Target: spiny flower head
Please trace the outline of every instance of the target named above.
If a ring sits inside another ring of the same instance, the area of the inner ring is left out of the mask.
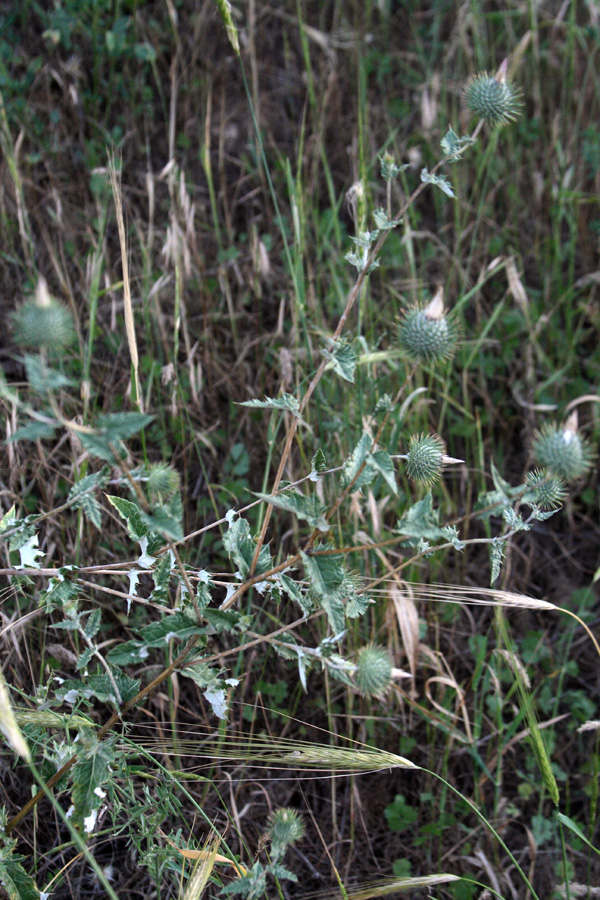
[[[392,679],[392,664],[388,653],[384,648],[374,643],[370,643],[360,649],[357,655],[357,669],[354,676],[358,689],[363,696],[374,697],[378,698],[383,696],[390,686]]]
[[[505,60],[495,78],[486,72],[472,76],[467,82],[464,89],[464,96],[466,104],[473,114],[491,124],[505,125],[515,120],[520,113],[522,104],[521,93],[506,77],[507,61]]]
[[[417,362],[434,363],[443,361],[451,357],[455,350],[458,338],[458,329],[453,319],[446,314],[443,301],[443,288],[439,287],[429,304],[424,307],[415,306],[405,312],[399,326],[399,341],[402,349],[411,360]]]
[[[34,297],[26,301],[12,316],[13,328],[15,342],[21,346],[38,350],[43,348],[50,352],[60,353],[73,344],[76,334],[71,311],[63,304],[50,295],[45,279],[40,276]]]
[[[275,810],[271,815],[269,819],[269,824],[268,833],[273,845],[273,849],[280,856],[287,846],[301,839],[305,832],[305,828],[303,820],[300,814],[293,808],[286,807]]]
[[[175,469],[164,462],[158,462],[149,466],[147,483],[148,487],[148,492],[151,498],[161,503],[167,502],[173,495],[179,491],[181,482],[179,474]]]
[[[525,484],[528,489],[523,498],[525,502],[534,504],[542,510],[548,510],[559,509],[567,495],[566,483],[563,477],[553,473],[547,469],[542,470],[537,469],[528,473],[525,480]]]
[[[406,467],[409,478],[423,485],[428,486],[436,482],[441,474],[444,460],[445,450],[444,444],[440,437],[434,434],[427,435],[413,435],[409,441],[409,448],[406,457]]]
[[[574,481],[586,474],[592,466],[592,450],[588,443],[579,436],[577,411],[574,411],[562,426],[555,424],[545,424],[535,434],[532,448],[534,456],[537,462],[568,482]]]

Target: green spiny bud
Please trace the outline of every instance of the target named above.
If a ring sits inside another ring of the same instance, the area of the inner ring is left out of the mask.
[[[505,125],[514,120],[520,114],[522,103],[520,91],[506,80],[506,67],[504,63],[498,75],[494,77],[485,72],[472,76],[465,85],[464,92],[465,102],[473,114],[493,125],[496,124]]]
[[[559,509],[567,495],[566,482],[560,475],[553,474],[549,469],[545,470],[535,470],[527,474],[525,481],[528,490],[522,499],[527,503],[533,503],[542,510],[548,510]]]
[[[413,307],[405,312],[399,327],[399,339],[401,347],[408,357],[415,362],[436,363],[450,358],[454,353],[458,337],[457,327],[451,317],[446,315],[443,302],[443,288],[439,287],[430,303],[423,308],[419,307]]]
[[[148,487],[148,492],[151,498],[161,503],[167,502],[180,488],[180,477],[178,472],[163,461],[149,466],[147,483]]]
[[[437,435],[431,434],[429,435],[415,435],[410,438],[408,452],[406,458],[406,469],[410,479],[424,485],[428,486],[439,480],[442,470],[445,452],[444,442]]]
[[[50,295],[44,278],[40,277],[37,286],[35,296],[26,301],[12,316],[15,343],[21,346],[38,350],[44,348],[50,352],[60,353],[73,344],[76,336],[71,310]]]
[[[281,808],[274,811],[270,816],[268,833],[273,845],[273,848],[279,856],[285,849],[289,845],[301,839],[305,832],[305,827],[301,816],[294,808]]]
[[[537,462],[568,482],[574,481],[586,474],[591,467],[592,451],[588,443],[581,438],[577,432],[578,421],[577,412],[574,411],[562,427],[555,424],[545,424],[535,433],[532,450]]]
[[[360,649],[357,655],[357,669],[354,677],[358,689],[363,696],[374,697],[378,698],[383,696],[389,688],[392,678],[392,665],[389,655],[385,649],[378,645],[371,643]]]

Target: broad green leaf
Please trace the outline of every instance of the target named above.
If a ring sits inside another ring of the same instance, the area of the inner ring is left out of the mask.
[[[96,648],[93,646],[86,648],[80,655],[77,660],[75,667],[75,671],[81,671],[86,669],[95,652]]]
[[[204,609],[203,618],[207,622],[207,627],[203,629],[203,633],[210,634],[219,634],[224,632],[239,633],[245,632],[249,626],[251,617],[243,615],[235,610],[223,610],[211,608],[212,609]]]
[[[236,686],[239,682],[234,678],[225,679],[221,677],[224,670],[213,669],[206,663],[201,660],[196,663],[179,670],[181,674],[192,679],[203,691],[203,695],[212,708],[215,715],[221,719],[226,719],[229,688]]]
[[[147,645],[139,641],[127,641],[111,649],[106,656],[107,661],[112,665],[122,666],[140,663],[149,657],[149,650]]]
[[[256,493],[256,496],[275,507],[293,513],[297,518],[307,521],[310,526],[326,533],[330,526],[323,514],[325,509],[316,496],[307,497],[295,491],[271,495]]]
[[[169,599],[169,590],[171,574],[173,567],[173,562],[171,554],[169,553],[161,557],[160,561],[151,574],[155,586],[151,595],[153,602],[164,605],[166,605]]]
[[[61,372],[50,368],[43,360],[40,356],[25,355],[22,360],[24,364],[28,381],[31,388],[37,393],[44,394],[64,388],[72,386],[74,382]]]
[[[103,787],[111,776],[111,767],[116,757],[115,738],[109,738],[99,743],[93,731],[83,730],[79,732],[81,747],[77,748],[78,759],[72,770],[73,787],[72,798],[74,809],[72,821],[88,835],[94,830],[99,810],[106,793]]]
[[[99,472],[88,475],[77,481],[69,491],[68,500],[74,508],[81,508],[89,521],[99,529],[101,525],[101,508],[93,492],[98,489],[105,487],[108,482],[110,474],[106,466]]]
[[[301,551],[301,555],[310,585],[311,594],[326,613],[331,627],[336,634],[343,631],[345,623],[344,602],[344,585],[346,574],[343,564],[343,556],[339,554],[320,556],[309,555]]]
[[[125,452],[123,445],[118,443],[111,443],[104,435],[91,432],[82,431],[78,431],[77,435],[82,445],[88,452],[92,456],[114,465],[118,461],[118,457],[125,457]]]
[[[183,532],[181,524],[163,507],[154,507],[150,514],[140,510],[140,518],[150,533],[156,534],[157,533],[168,539],[179,541],[183,539]]]
[[[16,842],[10,841],[10,845],[0,846],[0,882],[9,900],[39,900],[40,892],[32,878],[23,867],[22,862],[26,860],[21,854],[11,854],[12,847]]]
[[[355,349],[353,345],[347,341],[342,340],[340,341],[331,341],[329,347],[322,350],[322,353],[326,359],[330,361],[335,372],[343,379],[348,382],[353,383],[358,357]]]
[[[89,641],[93,640],[99,629],[101,624],[101,618],[102,612],[101,608],[95,608],[90,614],[84,627],[84,632]]]
[[[47,613],[54,609],[61,609],[65,612],[75,609],[77,602],[77,598],[80,592],[80,588],[74,583],[65,579],[61,575],[51,578],[48,589],[42,598]]]
[[[444,531],[439,525],[439,510],[433,510],[431,491],[424,498],[413,505],[398,522],[395,529],[397,533],[413,538],[432,540],[445,539],[446,535]]]
[[[366,461],[372,445],[372,438],[364,432],[349,458],[344,465],[342,476],[344,485],[350,484],[356,477],[361,468]],[[364,482],[363,477],[365,474],[364,471],[354,484],[354,487],[358,487]],[[371,479],[375,474],[371,473]]]
[[[141,518],[140,511],[137,505],[131,501],[112,495],[106,494],[107,499],[115,508],[119,514],[125,521],[127,525],[128,534],[133,540],[138,541],[143,537],[148,535],[148,528]]]
[[[421,172],[421,182],[428,183],[437,186],[448,196],[453,198],[455,195],[452,187],[448,179],[441,175],[436,175],[428,172],[428,171],[425,167]]]
[[[361,594],[353,593],[349,595],[345,610],[345,613],[348,618],[358,618],[365,613],[369,605],[373,604],[374,601],[365,593]]]
[[[292,395],[283,392],[282,397],[274,398],[266,397],[264,401],[256,399],[242,402],[238,404],[246,407],[253,408],[276,409],[287,411],[297,418],[302,418],[299,411],[299,401]]]
[[[302,590],[300,585],[285,574],[281,574],[277,577],[283,590],[287,593],[290,598],[299,604],[304,614],[307,615],[313,610],[314,606],[308,594]]]
[[[117,412],[119,413],[104,414],[98,417],[96,426],[110,443],[124,442],[140,431],[154,420],[155,416],[136,412]]]
[[[13,527],[18,523],[19,519],[15,512],[15,503],[11,507],[5,514],[0,521],[0,535],[9,529]]]
[[[34,441],[40,439],[52,438],[58,429],[58,425],[35,421],[16,429],[8,439],[7,443],[12,443],[21,440],[27,440]]]
[[[248,522],[240,517],[234,519],[230,517],[228,530],[223,537],[223,543],[226,550],[238,568],[241,578],[247,578],[256,548],[256,544],[250,535],[250,527]],[[272,559],[268,546],[262,545],[256,569],[257,574],[268,570],[272,565]]]
[[[327,470],[327,466],[325,456],[321,448],[319,448],[311,460],[311,480],[317,480],[317,476],[321,474]]]
[[[197,622],[196,618],[191,616],[184,612],[176,612],[171,615],[164,615],[159,621],[154,622],[140,630],[140,637],[145,647],[165,647],[174,638],[185,640],[191,636],[205,634],[205,628]]]
[[[56,698],[72,705],[80,698],[90,700],[95,698],[101,702],[110,704],[117,707],[136,695],[139,689],[139,681],[133,679],[116,669],[111,674],[111,679],[107,674],[89,675],[85,680],[73,679],[66,680],[55,690]],[[118,698],[115,693],[115,687],[119,694]]]
[[[10,551],[18,550],[30,541],[32,537],[36,534],[38,517],[34,515],[30,515],[20,521],[17,517],[12,518],[11,525],[7,527],[18,529],[9,537],[8,547]]]
[[[368,466],[381,476],[393,494],[397,495],[398,491],[395,475],[394,465],[391,458],[387,452],[383,450],[379,450],[374,453],[370,454],[368,461]]]

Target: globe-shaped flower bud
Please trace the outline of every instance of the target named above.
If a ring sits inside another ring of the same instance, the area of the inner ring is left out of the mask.
[[[405,312],[399,326],[399,341],[402,349],[409,359],[415,362],[434,363],[444,361],[452,356],[456,347],[458,336],[458,330],[452,318],[445,313],[443,301],[443,288],[440,287],[429,304],[424,307],[413,307]]]
[[[377,698],[382,697],[388,689],[392,680],[392,665],[388,652],[382,647],[371,643],[360,649],[357,655],[357,669],[354,676],[357,687],[362,695]]]
[[[20,346],[36,350],[45,349],[50,352],[60,353],[73,344],[76,336],[72,315],[69,309],[50,295],[44,278],[40,276],[34,297],[26,301],[12,316],[14,341]]]
[[[433,484],[438,480],[442,471],[445,452],[445,445],[439,436],[431,434],[429,435],[415,435],[410,438],[408,452],[406,456],[406,467],[408,476],[414,481],[426,486]]]
[[[559,509],[567,495],[566,482],[560,475],[553,474],[549,469],[545,470],[535,470],[527,474],[525,482],[528,489],[523,498],[526,503],[532,503],[543,510]]]
[[[537,462],[568,482],[574,481],[586,474],[591,467],[593,454],[589,444],[580,437],[577,431],[578,421],[576,410],[561,427],[555,424],[545,424],[535,434],[532,448],[534,456]]]
[[[467,81],[464,90],[464,96],[466,104],[472,113],[492,125],[498,124],[505,125],[514,120],[520,114],[522,105],[521,92],[511,83],[505,79],[505,65],[495,77],[484,72],[473,76]]]
[[[303,820],[300,814],[294,808],[281,808],[274,811],[270,816],[268,833],[273,845],[281,850],[302,838],[305,832],[305,828]]]
[[[180,488],[180,477],[178,472],[173,468],[164,462],[160,462],[149,466],[147,483],[149,496],[160,503],[166,503]]]

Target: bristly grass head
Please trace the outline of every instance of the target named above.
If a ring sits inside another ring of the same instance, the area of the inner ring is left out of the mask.
[[[467,106],[472,113],[492,125],[505,125],[514,120],[520,115],[522,104],[521,91],[506,80],[505,69],[504,65],[495,78],[486,72],[472,76],[467,82],[464,89],[464,97]]]
[[[568,482],[575,481],[587,473],[591,467],[593,453],[589,444],[578,435],[578,413],[574,410],[562,427],[555,424],[545,424],[535,433],[532,450],[537,462]]]
[[[405,312],[399,326],[399,341],[402,349],[408,358],[414,362],[437,363],[451,358],[455,351],[458,339],[458,328],[453,318],[446,314],[443,301],[443,288],[439,287],[429,304],[424,307],[415,306]]]

